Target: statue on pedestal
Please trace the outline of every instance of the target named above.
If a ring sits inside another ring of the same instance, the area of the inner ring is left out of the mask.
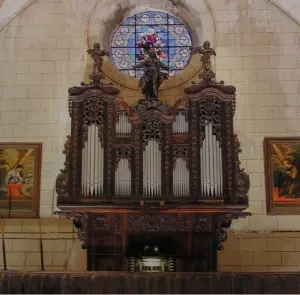
[[[139,87],[141,91],[147,100],[158,100],[158,91],[160,86],[164,80],[168,78],[168,74],[160,71],[160,69],[169,70],[169,67],[161,62],[157,56],[155,48],[151,48],[149,51],[149,57],[133,67],[132,69],[136,69],[143,68],[144,73],[139,82]]]
[[[215,50],[210,47],[210,43],[209,41],[205,41],[203,44],[203,46],[197,47],[191,47],[191,50],[192,54],[198,53],[198,54],[202,55],[201,59],[203,63],[204,69],[204,71],[212,71],[211,62],[210,58],[212,55],[216,56],[216,54]]]

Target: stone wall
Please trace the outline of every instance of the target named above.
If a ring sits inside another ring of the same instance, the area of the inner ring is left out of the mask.
[[[300,232],[284,232],[262,233],[231,233],[228,234],[228,239],[225,243],[224,250],[220,252],[218,257],[219,261],[219,270],[223,272],[280,272],[299,271],[300,269],[299,263],[300,259]]]
[[[40,239],[42,243],[44,262],[44,269],[47,271],[77,271],[86,269],[86,251],[81,249],[81,245],[79,241],[77,233],[73,226],[71,221],[67,219],[28,219],[24,220],[18,219],[6,219],[2,224],[3,233],[2,240],[4,235],[7,270],[20,270],[37,271],[41,270],[41,254]],[[0,247],[0,268],[4,268],[3,261],[3,245],[1,242]]]

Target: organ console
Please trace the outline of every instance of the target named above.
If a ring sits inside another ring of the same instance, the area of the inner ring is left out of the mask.
[[[129,106],[122,98],[118,97],[119,90],[112,85],[104,83],[104,75],[101,69],[103,52],[97,53],[101,47],[97,44],[89,52],[94,60],[94,72],[90,75],[91,83],[69,88],[69,112],[71,119],[71,134],[67,139],[64,151],[66,158],[64,166],[56,180],[57,204],[61,211],[55,213],[73,219],[83,246],[87,251],[88,261],[87,270],[140,271],[217,271],[217,250],[222,250],[226,235],[226,229],[229,228],[232,220],[250,215],[244,212],[248,205],[249,176],[239,165],[240,144],[233,130],[233,120],[235,109],[235,87],[216,81],[215,75],[207,65],[199,76],[200,80],[185,89],[185,93],[172,107],[150,94],[133,106]],[[203,55],[203,59],[208,65],[211,51],[207,46],[194,51]],[[159,88],[161,81],[155,86],[151,80],[147,87]],[[146,252],[145,249],[159,249],[159,253]]]

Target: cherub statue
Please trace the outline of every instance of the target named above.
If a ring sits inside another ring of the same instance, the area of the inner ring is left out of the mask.
[[[210,43],[209,41],[205,41],[203,44],[203,46],[198,47],[190,48],[192,53],[193,54],[197,53],[201,55],[202,55],[201,59],[203,63],[204,67],[204,71],[212,71],[211,64],[210,56],[212,55],[216,56],[216,52],[210,47]]]
[[[93,48],[86,51],[89,53],[94,61],[93,68],[93,74],[95,74],[102,73],[102,69],[103,59],[104,56],[108,56],[111,54],[105,50],[101,49],[101,47],[99,43],[94,43]]]
[[[149,48],[149,57],[133,67],[132,69],[136,69],[143,68],[144,73],[139,82],[139,87],[141,91],[147,99],[152,100],[158,100],[158,91],[160,86],[165,79],[167,79],[167,74],[160,71],[160,69],[169,70],[169,67],[161,62],[157,56],[155,48]]]

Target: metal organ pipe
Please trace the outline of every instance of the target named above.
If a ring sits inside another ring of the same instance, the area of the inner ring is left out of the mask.
[[[116,134],[121,135],[130,135],[132,130],[132,125],[129,121],[127,116],[125,112],[122,112],[118,114],[118,118],[116,124]]]
[[[173,172],[173,194],[178,197],[182,197],[190,195],[189,194],[189,173],[185,160],[184,160],[180,158],[176,158],[175,168]]]
[[[178,111],[174,121],[173,122],[173,134],[184,134],[188,133],[188,123],[186,120],[185,112],[183,111]]]
[[[161,196],[161,163],[162,159],[161,152],[159,148],[157,141],[150,139],[148,142],[143,153],[143,195],[147,197],[156,197]]]
[[[82,192],[83,196],[88,197],[101,196],[103,193],[103,181],[104,155],[104,151],[102,146],[98,134],[98,127],[93,124],[93,125],[88,126],[88,138],[84,145],[82,152],[82,178],[81,182],[82,186]]]
[[[223,185],[222,162],[222,155],[220,143],[217,139],[213,132],[213,126],[211,122],[205,121],[205,125],[204,132],[205,136],[202,145],[200,149],[200,159],[201,181],[201,191],[202,195],[207,196],[215,196],[217,197],[223,195]]]
[[[118,196],[130,196],[131,194],[131,171],[129,168],[129,163],[128,159],[122,159],[121,158],[118,164],[118,167],[115,173],[115,194]]]

